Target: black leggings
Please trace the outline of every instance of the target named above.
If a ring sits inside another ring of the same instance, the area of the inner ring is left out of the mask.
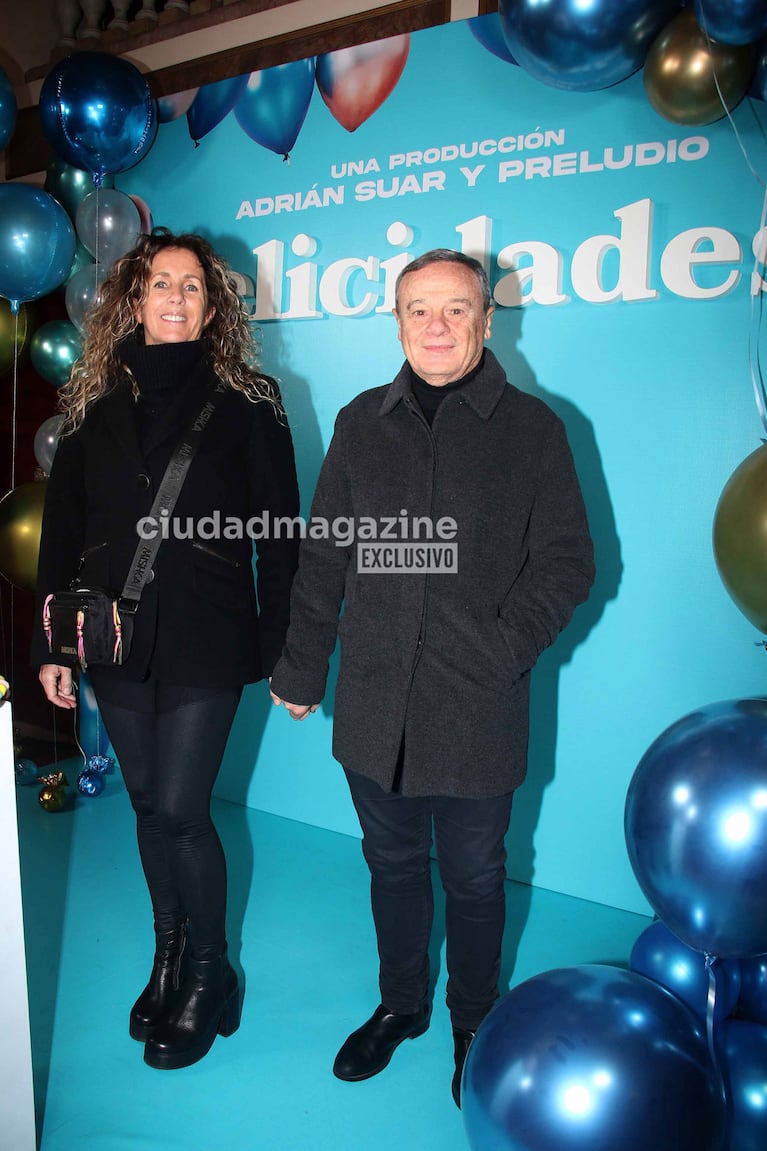
[[[200,959],[220,953],[226,941],[226,865],[222,846],[210,815],[211,795],[241,693],[241,687],[217,689],[193,688],[159,684],[151,679],[144,685],[131,685],[130,708],[104,698],[96,687],[97,703],[119,763],[136,817],[139,852],[151,899],[156,931],[167,931],[188,918],[193,953]]]

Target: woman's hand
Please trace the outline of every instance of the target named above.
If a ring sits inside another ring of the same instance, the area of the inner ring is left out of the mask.
[[[76,687],[71,668],[64,666],[52,664],[41,665],[39,679],[48,700],[60,708],[69,709],[75,708],[77,703],[75,692]]]
[[[282,699],[270,690],[270,696],[275,706],[283,705],[290,715],[292,719],[300,721],[304,720],[307,716],[314,713],[318,708],[320,704],[306,705],[301,705],[290,703]]]

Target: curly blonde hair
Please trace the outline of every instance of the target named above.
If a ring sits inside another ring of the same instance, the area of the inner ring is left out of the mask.
[[[247,314],[225,261],[218,256],[208,241],[193,233],[173,234],[168,228],[155,228],[150,235],[142,236],[136,246],[116,262],[102,285],[98,303],[90,312],[85,327],[82,354],[74,365],[68,383],[59,390],[59,407],[64,416],[63,433],[75,431],[82,422],[89,406],[109,391],[121,377],[120,344],[140,326],[139,316],[146,296],[152,263],[158,253],[170,248],[191,251],[201,263],[210,307],[216,309],[205,329],[205,336],[211,348],[213,371],[230,387],[241,392],[252,402],[267,401],[273,406],[279,419],[284,422],[285,416],[277,383],[256,369],[256,344]]]

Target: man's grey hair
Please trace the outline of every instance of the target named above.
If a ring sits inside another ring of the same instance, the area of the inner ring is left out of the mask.
[[[454,263],[462,265],[467,268],[475,275],[481,292],[484,312],[486,314],[492,305],[492,299],[489,281],[484,268],[478,260],[459,251],[445,248],[431,250],[418,257],[404,267],[397,278],[395,286],[395,309],[399,311],[399,300],[401,281],[408,275],[436,263]]]

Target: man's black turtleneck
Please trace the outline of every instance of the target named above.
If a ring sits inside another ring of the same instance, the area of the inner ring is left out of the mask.
[[[430,427],[441,403],[448,394],[460,390],[469,385],[481,370],[484,364],[484,349],[477,365],[463,377],[458,380],[442,385],[430,385],[417,374],[410,365],[412,391]]]

